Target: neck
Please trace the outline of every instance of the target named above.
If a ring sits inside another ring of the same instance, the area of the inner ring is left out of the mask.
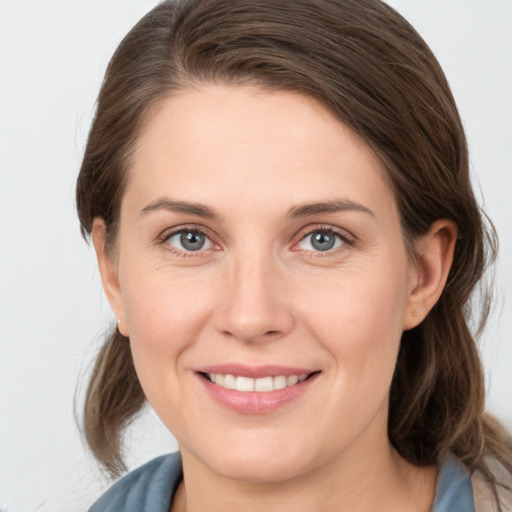
[[[360,512],[371,510],[389,511],[428,512],[433,504],[437,471],[435,467],[421,468],[413,466],[400,457],[385,438],[385,442],[380,444],[380,448],[369,446],[367,456],[357,453],[346,453],[303,474],[296,475],[283,481],[261,482],[236,480],[218,474],[185,449],[182,450],[185,485],[181,484],[173,503],[172,512],[192,512],[202,510],[221,512],[232,510],[279,512],[293,510],[301,512],[315,512],[319,510],[327,512],[341,511]]]

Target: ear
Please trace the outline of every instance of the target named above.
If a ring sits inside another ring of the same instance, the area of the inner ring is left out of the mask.
[[[404,310],[403,330],[411,329],[421,323],[438,300],[445,286],[452,262],[457,234],[456,224],[450,220],[442,219],[433,223],[428,233],[418,239],[415,244],[416,259],[412,266],[409,292],[406,306]]]
[[[108,301],[118,321],[118,328],[121,334],[127,336],[126,331],[126,326],[122,298],[118,276],[118,262],[116,256],[106,247],[106,225],[103,219],[98,217],[93,220],[92,239],[96,254],[98,265],[103,286]]]

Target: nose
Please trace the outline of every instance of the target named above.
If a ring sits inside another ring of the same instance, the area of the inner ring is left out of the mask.
[[[277,264],[268,257],[252,255],[248,257],[242,257],[233,264],[223,288],[215,318],[215,328],[224,335],[233,337],[245,343],[258,343],[278,339],[285,336],[293,329],[294,321],[290,297],[286,290],[285,279]]]

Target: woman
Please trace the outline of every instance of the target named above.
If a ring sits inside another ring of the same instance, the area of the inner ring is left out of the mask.
[[[160,4],[139,22],[120,45],[107,70],[77,186],[77,203],[83,234],[92,236],[106,293],[119,324],[98,355],[85,406],[85,434],[94,455],[115,476],[123,469],[119,434],[146,399],[179,442],[180,454],[159,458],[120,480],[90,510],[391,510],[510,510],[511,440],[497,422],[483,413],[483,378],[475,342],[469,329],[469,299],[494,252],[493,231],[486,228],[469,182],[466,142],[456,107],[442,70],[423,40],[395,11],[377,0],[298,1],[186,0]]]

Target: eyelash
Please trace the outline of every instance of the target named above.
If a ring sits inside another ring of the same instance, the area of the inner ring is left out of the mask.
[[[344,230],[338,229],[331,226],[322,225],[318,225],[300,236],[299,240],[293,243],[292,251],[301,251],[293,248],[315,233],[320,233],[332,236],[342,241],[341,247],[324,251],[319,251],[309,250],[303,252],[310,253],[307,257],[332,257],[345,248],[353,246],[355,242],[354,237]],[[197,256],[197,253],[202,253],[206,251],[201,248],[197,251],[179,250],[167,243],[172,237],[183,233],[195,233],[203,236],[215,247],[221,247],[205,227],[186,226],[164,231],[158,238],[158,243],[163,246],[165,245],[165,249],[180,257],[190,257]]]
[[[321,258],[337,256],[339,252],[349,247],[353,246],[355,242],[355,238],[346,231],[329,226],[323,225],[317,225],[312,229],[308,230],[305,234],[301,235],[300,239],[294,243],[294,247],[301,242],[305,240],[312,235],[316,233],[321,233],[325,235],[329,235],[339,239],[342,243],[341,247],[336,248],[323,251],[305,251],[309,253],[308,257],[317,258]],[[291,249],[298,251],[299,249]]]
[[[193,257],[197,255],[197,253],[206,252],[202,248],[196,251],[179,250],[169,244],[168,241],[174,236],[184,233],[192,233],[202,235],[215,247],[219,247],[219,244],[215,241],[213,236],[203,227],[187,226],[184,227],[176,228],[164,231],[158,238],[158,243],[163,246],[165,246],[165,249],[180,257]]]

